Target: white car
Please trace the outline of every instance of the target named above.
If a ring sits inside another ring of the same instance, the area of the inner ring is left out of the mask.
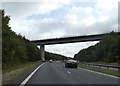
[[[48,61],[50,62],[51,64],[53,60],[52,59]]]

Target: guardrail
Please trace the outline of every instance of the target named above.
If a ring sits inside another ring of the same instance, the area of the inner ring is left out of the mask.
[[[103,68],[103,67],[107,69],[111,69],[120,70],[120,66],[107,65],[99,64],[86,63],[82,63],[82,65],[85,65],[95,67]]]

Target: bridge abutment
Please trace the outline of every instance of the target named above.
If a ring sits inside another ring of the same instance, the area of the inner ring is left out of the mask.
[[[40,45],[41,57],[42,60],[45,61],[45,46],[44,45]]]

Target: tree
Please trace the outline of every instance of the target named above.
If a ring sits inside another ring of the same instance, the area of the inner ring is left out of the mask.
[[[81,61],[86,61],[91,62],[95,61],[93,62],[102,61],[111,63],[114,62],[120,62],[119,57],[120,59],[120,53],[119,55],[120,51],[120,48],[119,43],[120,45],[119,41],[120,43],[120,37],[117,33],[113,32],[112,32],[110,33],[109,33],[102,37],[102,40],[100,42],[93,46],[90,46],[89,48],[81,50],[80,52],[79,50],[79,53],[75,55],[75,59],[76,58]]]

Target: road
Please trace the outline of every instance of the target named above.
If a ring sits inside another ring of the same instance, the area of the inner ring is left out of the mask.
[[[51,62],[45,62],[44,65],[39,68],[32,77],[28,80],[26,84],[118,84],[118,78],[113,77],[97,73],[93,72],[78,68],[76,69],[70,68],[66,68],[64,67],[64,63],[59,62],[55,62],[49,63]]]

